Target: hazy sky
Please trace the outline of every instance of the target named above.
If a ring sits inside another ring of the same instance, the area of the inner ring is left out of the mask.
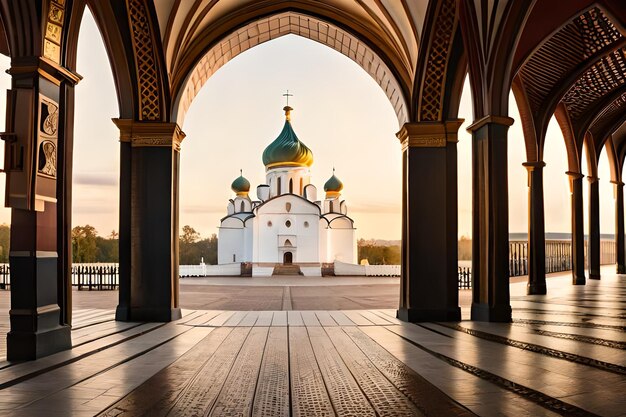
[[[334,50],[304,38],[290,35],[258,46],[236,57],[213,75],[193,102],[182,127],[187,135],[181,150],[180,205],[180,225],[190,224],[205,237],[216,232],[220,218],[225,215],[228,199],[234,196],[229,186],[241,169],[252,184],[252,192],[266,178],[261,158],[263,150],[279,133],[284,122],[282,95],[287,88],[295,95],[290,100],[293,127],[299,137],[313,152],[312,180],[320,191],[335,165],[337,175],[344,183],[343,195],[360,238],[400,239],[401,149],[395,134],[399,128],[396,116],[384,93],[372,78],[354,62]],[[74,162],[73,225],[92,224],[103,236],[118,228],[119,133],[110,119],[119,116],[111,71],[103,44],[91,15],[87,12],[83,21],[78,53],[78,71],[84,78],[76,89],[76,113]],[[545,188],[546,232],[570,232],[570,209],[565,148],[558,124],[553,120],[549,128],[546,149]],[[527,173],[521,164],[526,160],[517,108],[511,95],[510,114],[516,121],[509,133],[509,176],[510,232],[527,231]],[[469,86],[466,82],[459,117],[466,119],[459,136],[459,235],[471,235],[471,136],[464,131],[472,119]],[[603,233],[614,233],[613,196],[606,155],[603,151],[600,164],[601,192],[601,229]],[[2,72],[0,76],[0,89],[10,88],[10,77]],[[9,209],[0,209],[0,222],[10,223]],[[0,94],[0,119],[4,119],[5,95]],[[0,67],[9,68],[9,59],[1,56]]]

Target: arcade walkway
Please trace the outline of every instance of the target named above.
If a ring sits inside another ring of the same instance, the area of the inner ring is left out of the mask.
[[[512,284],[514,323],[504,324],[469,322],[413,325],[396,321],[393,310],[293,311],[187,311],[183,319],[173,323],[115,323],[111,311],[92,308],[76,312],[73,349],[33,362],[13,364],[0,362],[0,415],[41,416],[193,415],[318,416],[326,415],[533,416],[556,415],[592,416],[626,415],[626,276],[611,276],[605,271],[604,279],[581,286],[571,286],[569,277],[550,278],[548,296],[524,296],[524,283]]]

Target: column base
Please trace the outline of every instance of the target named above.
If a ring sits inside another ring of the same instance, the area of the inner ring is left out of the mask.
[[[572,284],[575,285],[584,285],[586,284],[586,280],[585,276],[573,276]]]
[[[590,273],[589,275],[589,279],[598,280],[602,279],[600,274],[594,274],[596,273],[592,274]]]
[[[446,321],[461,321],[461,311],[459,306],[447,309],[427,309],[401,308],[397,310],[397,318],[402,321],[414,323],[419,322]]]
[[[130,318],[130,309],[126,306],[118,305],[116,309],[115,320],[117,321],[121,321],[126,322],[131,321]]]
[[[616,273],[619,274],[626,274],[626,265],[623,265],[617,264],[616,269]]]
[[[126,307],[118,306],[116,310],[116,320],[121,321],[144,322],[168,322],[177,320],[182,318],[181,308],[159,308],[137,307]]]
[[[7,361],[18,361],[33,360],[65,350],[69,349],[72,347],[70,326],[60,326],[45,331],[31,332],[22,332],[10,331],[7,335]]]
[[[486,304],[478,304],[474,303],[471,307],[471,320],[476,321],[499,322],[505,322],[507,323],[512,321],[512,310],[510,306],[503,305],[501,306],[492,307]]]
[[[545,283],[528,283],[527,288],[527,294],[530,295],[546,295],[547,293],[547,287]]]

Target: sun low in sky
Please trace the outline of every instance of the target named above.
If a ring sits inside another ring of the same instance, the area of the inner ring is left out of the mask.
[[[180,187],[180,225],[192,225],[204,238],[217,231],[220,218],[225,216],[228,199],[234,197],[229,185],[242,169],[254,189],[266,179],[261,157],[263,150],[279,133],[284,121],[285,90],[290,89],[293,127],[298,136],[314,153],[315,162],[311,168],[313,182],[320,189],[335,169],[345,186],[342,193],[347,202],[350,216],[354,219],[358,238],[401,239],[401,146],[395,134],[399,129],[397,118],[386,96],[378,84],[357,64],[338,52],[315,42],[292,34],[260,45],[241,54],[222,67],[209,79],[193,102],[182,127],[187,136],[182,144]],[[73,225],[91,224],[105,237],[118,228],[119,177],[119,132],[110,119],[119,116],[111,71],[101,37],[88,10],[83,21],[79,41],[77,70],[84,78],[76,88],[73,212]],[[553,121],[548,130],[545,153],[547,165],[544,171],[545,184],[546,232],[570,232],[570,208],[565,147],[558,125]],[[521,164],[525,162],[523,138],[516,105],[511,94],[510,114],[516,121],[509,133],[509,175],[510,232],[527,231],[527,173]],[[470,90],[466,81],[459,116],[466,120],[459,133],[458,155],[459,191],[459,235],[471,236],[471,136],[464,130],[472,121]],[[601,182],[601,232],[614,232],[614,204],[606,155],[603,151],[599,167]],[[0,89],[10,88],[10,77],[4,73],[0,77]],[[10,210],[0,209],[0,222],[10,223]],[[0,98],[0,123],[4,118],[4,94]],[[2,57],[0,64],[5,70],[10,64],[9,58]],[[4,178],[0,176],[0,188],[4,188]],[[587,164],[583,160],[583,174]]]

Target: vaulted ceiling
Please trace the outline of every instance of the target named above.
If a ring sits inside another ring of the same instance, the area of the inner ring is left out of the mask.
[[[518,81],[524,94],[515,95],[523,98],[520,107],[525,107],[525,134],[537,141],[537,159],[541,159],[544,138],[549,120],[558,106],[562,106],[557,116],[563,118],[561,125],[568,125],[574,143],[569,144],[571,151],[580,154],[585,136],[590,131],[595,149],[594,155],[599,155],[603,144],[624,121],[624,108],[626,93],[626,4],[616,1],[590,1],[574,0],[565,3],[541,0],[536,3],[526,24],[515,57]]]
[[[296,34],[324,44],[344,54],[359,64],[379,83],[390,99],[400,120],[406,120],[407,104],[417,61],[419,41],[428,2],[408,0],[307,0],[285,1],[251,0],[154,0],[173,96],[181,97],[179,107],[175,111],[182,117],[196,94],[209,77],[220,67],[240,53],[256,45],[287,34]]]

